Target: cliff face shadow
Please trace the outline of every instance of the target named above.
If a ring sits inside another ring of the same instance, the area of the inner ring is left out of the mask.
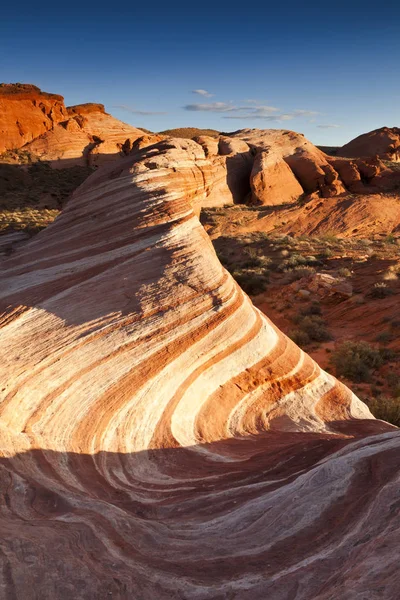
[[[400,445],[390,448],[393,437],[366,438],[365,421],[353,426],[353,438],[316,434],[272,432],[248,438],[226,440],[192,447],[155,449],[129,454],[100,452],[93,455],[45,450],[31,450],[0,459],[0,500],[2,587],[4,598],[66,599],[77,596],[83,600],[95,598],[195,598],[273,598],[283,600],[302,588],[300,598],[319,597],[326,585],[340,586],[345,572],[361,550],[368,551],[371,538],[367,536],[368,523],[352,539],[352,544],[342,552],[340,546],[349,529],[357,526],[365,511],[374,510],[379,491],[389,486],[398,472]],[[385,510],[385,527],[398,527],[397,513]],[[322,564],[311,559],[328,546],[332,548]],[[333,492],[338,476],[343,478],[340,503]],[[375,450],[361,458],[369,438]],[[335,452],[336,470],[331,470],[329,458]],[[283,579],[279,575],[283,567],[287,573]],[[350,475],[350,485],[343,482]],[[247,580],[246,588],[239,583]]]
[[[250,153],[240,153],[233,156],[227,156],[226,160],[227,178],[227,185],[232,194],[234,204],[243,204],[251,191],[250,182],[250,175],[252,170],[254,158]]]

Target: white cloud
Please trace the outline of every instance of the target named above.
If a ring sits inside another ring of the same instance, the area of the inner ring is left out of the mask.
[[[298,109],[285,113],[280,112],[280,109],[276,107],[262,104],[258,100],[246,99],[247,106],[237,106],[232,103],[221,102],[217,102],[193,104],[189,104],[183,107],[187,111],[211,112],[220,113],[230,113],[222,118],[226,119],[245,120],[261,120],[278,122],[287,121],[297,118],[308,117],[313,117],[322,113],[312,110]]]
[[[321,124],[316,126],[319,128],[324,129],[336,129],[341,127],[340,125],[332,124]]]
[[[247,114],[231,116],[225,116],[222,118],[228,119],[232,119],[243,120],[241,119],[251,120],[255,119],[260,120],[272,121],[277,122],[286,121],[290,120],[294,118],[294,114],[282,114],[274,115],[262,114],[250,113],[252,114]]]
[[[202,89],[195,89],[197,90],[192,90],[192,93],[205,97],[211,97],[215,94],[212,94],[206,90]]]
[[[133,107],[126,105],[115,105],[112,107],[121,109],[131,113],[134,114],[145,116],[152,115],[162,115],[167,114],[166,112],[150,111],[148,111],[138,110]]]
[[[321,113],[317,111],[300,109],[297,109],[293,111],[293,114],[297,116],[311,116],[320,115]]]
[[[238,110],[237,107],[227,103],[221,102],[214,102],[207,104],[189,104],[184,106],[183,108],[188,111],[195,111],[216,112],[228,112],[234,110]]]
[[[192,111],[217,112],[245,112],[250,114],[248,115],[265,116],[279,111],[279,109],[275,107],[263,105],[255,106],[236,106],[230,103],[220,102],[212,102],[214,103],[202,104],[190,104],[183,107],[185,110]]]

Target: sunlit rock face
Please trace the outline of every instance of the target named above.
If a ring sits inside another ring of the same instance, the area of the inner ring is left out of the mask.
[[[63,97],[55,94],[49,94],[41,91],[38,87],[28,84],[0,84],[0,153],[10,150],[17,149],[50,130],[59,122],[67,118],[67,110],[65,106]]]
[[[1,264],[0,309],[0,449],[2,595],[6,598],[98,598],[271,599],[396,598],[399,582],[397,552],[399,543],[398,492],[400,437],[397,429],[376,420],[350,390],[324,371],[259,312],[221,265],[192,208],[205,200],[216,176],[200,144],[185,140],[166,140],[99,170],[80,187],[56,221]]]
[[[396,162],[400,162],[400,128],[396,127],[391,128],[387,127],[383,127],[364,134],[363,134],[352,140],[338,151],[341,156],[354,158],[361,157],[372,157],[376,156],[381,159]]]
[[[128,154],[135,141],[145,136],[144,131],[118,120],[106,112],[103,105],[90,103],[67,108],[67,118],[45,134],[26,145],[24,149],[33,155],[50,163],[52,167],[61,168],[79,165],[96,167],[110,161],[114,161],[122,155]]]

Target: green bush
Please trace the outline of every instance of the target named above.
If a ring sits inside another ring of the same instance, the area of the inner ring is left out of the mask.
[[[292,340],[295,343],[300,347],[303,348],[307,346],[311,341],[307,333],[304,331],[300,329],[294,329],[289,332],[288,335]]]
[[[360,342],[346,341],[339,346],[331,355],[331,362],[335,367],[337,375],[342,376],[354,382],[362,382],[369,381],[371,376],[372,371],[379,367],[384,363],[380,351],[372,347],[366,342]]]
[[[252,295],[256,295],[264,291],[267,287],[269,279],[267,274],[260,274],[252,272],[240,271],[235,271],[231,274],[240,286],[247,294]]]
[[[313,303],[292,319],[297,326],[297,328],[288,335],[299,345],[304,346],[312,342],[321,342],[330,340],[331,336],[327,328],[324,320],[320,315],[315,312],[308,312],[311,311],[316,311],[320,308]],[[305,310],[307,314],[303,314]]]
[[[300,315],[304,316],[311,315],[321,315],[321,308],[318,302],[313,302],[311,303],[300,310]]]
[[[391,398],[383,395],[379,395],[379,396],[364,400],[375,417],[376,418],[388,422],[400,428],[400,403],[399,399]]]

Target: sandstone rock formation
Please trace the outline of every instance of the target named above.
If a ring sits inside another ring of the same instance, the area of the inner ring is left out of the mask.
[[[383,127],[373,131],[360,135],[338,150],[338,155],[351,158],[364,157],[372,157],[376,156],[383,160],[398,162],[400,161],[400,128],[396,127],[391,128],[387,127]]]
[[[0,84],[0,153],[21,148],[34,158],[49,161],[53,167],[60,168],[74,166],[95,166],[129,153],[135,140],[144,136],[144,132],[137,128],[124,123],[106,113],[103,104],[89,103],[66,107],[62,96],[43,92],[35,86],[26,84]]]
[[[288,164],[280,157],[275,157],[271,152],[262,150],[256,154],[250,178],[253,201],[260,204],[267,205],[290,203],[296,202],[300,198],[303,193],[303,189]]]
[[[328,156],[310,142],[301,134],[285,130],[260,130],[244,129],[230,135],[235,139],[241,139],[247,143],[255,157],[251,177],[252,201],[256,204],[272,205],[277,204],[294,203],[303,195],[306,199],[319,198],[334,198],[349,192],[359,194],[378,193],[396,190],[400,180],[400,172],[391,170],[377,158],[368,158],[351,161],[347,159]]]
[[[2,264],[0,294],[0,449],[2,594],[6,597],[70,598],[217,599],[327,600],[336,597],[393,600],[399,587],[397,552],[400,541],[398,495],[400,435],[397,429],[373,419],[368,409],[345,386],[326,373],[258,311],[218,261],[209,239],[189,206],[206,198],[208,161],[199,143],[167,140],[99,169],[84,183],[55,222]]]
[[[34,85],[24,84],[0,84],[0,153],[21,147],[44,133],[53,129],[54,125],[67,118],[67,112],[62,96],[43,92]]]
[[[122,154],[128,154],[136,140],[144,136],[144,132],[134,127],[122,122],[105,112],[103,105],[95,104],[85,104],[72,107],[68,109],[69,118],[58,124],[50,131],[26,145],[24,149],[43,160],[50,161],[53,167],[60,168],[79,165],[84,166],[96,166],[115,159]]]

